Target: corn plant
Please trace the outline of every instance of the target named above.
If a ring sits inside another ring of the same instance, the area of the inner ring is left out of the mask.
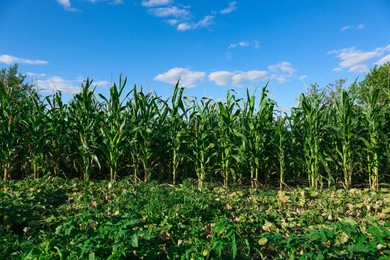
[[[26,117],[22,122],[26,131],[23,142],[28,155],[28,163],[31,164],[33,172],[33,176],[35,179],[39,177],[39,173],[45,170],[44,164],[45,158],[48,153],[48,137],[49,133],[47,125],[47,119],[46,108],[36,91],[32,91],[29,95],[28,99],[30,104],[27,108],[29,109]]]
[[[241,111],[238,106],[239,100],[236,100],[235,96],[230,94],[230,91],[228,91],[225,103],[219,102],[217,103],[219,108],[218,115],[219,124],[217,142],[217,146],[219,158],[219,170],[223,177],[223,184],[225,188],[227,188],[230,174],[235,182],[236,180],[236,171],[234,166],[234,162],[238,164],[243,156],[242,146],[241,143],[244,138],[243,134],[239,130],[238,125],[239,115]]]
[[[184,158],[182,151],[182,147],[185,141],[186,126],[185,125],[185,119],[188,109],[185,108],[184,97],[183,99],[184,88],[179,88],[179,83],[178,81],[174,89],[172,97],[170,98],[171,106],[166,103],[164,107],[161,117],[163,121],[168,116],[166,123],[165,122],[166,127],[164,131],[167,133],[166,143],[169,153],[171,157],[170,162],[172,174],[172,183],[176,185],[177,174],[178,174],[180,162],[182,162]]]
[[[245,153],[249,165],[251,184],[252,188],[257,188],[260,182],[259,175],[261,171],[266,171],[270,164],[271,156],[270,158],[271,150],[271,137],[273,117],[274,102],[268,98],[268,91],[266,85],[262,90],[260,97],[258,110],[255,109],[256,99],[254,95],[250,95],[247,89],[247,99],[243,109],[242,117],[243,133],[245,137]]]
[[[193,100],[193,104],[192,111],[190,115],[191,126],[193,127],[193,135],[191,144],[192,156],[189,156],[193,162],[195,166],[195,171],[197,176],[198,182],[198,189],[202,190],[204,186],[207,171],[210,163],[214,158],[216,154],[215,149],[215,135],[213,131],[217,125],[217,118],[216,112],[215,103],[212,103],[212,99],[206,98],[202,98],[200,105],[197,99]]]
[[[324,160],[323,155],[321,149],[321,143],[323,139],[324,131],[324,109],[325,107],[322,103],[322,101],[325,93],[321,93],[321,94],[313,96],[309,98],[302,94],[300,98],[300,106],[302,110],[304,117],[303,121],[304,139],[304,151],[306,169],[308,174],[309,187],[318,188],[321,183],[322,185],[322,177],[320,173],[320,165]]]
[[[333,110],[334,118],[334,128],[336,136],[333,137],[334,140],[340,139],[340,144],[335,147],[337,154],[339,158],[335,160],[338,162],[342,170],[343,174],[343,183],[345,188],[349,189],[352,183],[352,175],[354,167],[353,157],[354,137],[354,132],[355,124],[353,110],[353,104],[354,100],[349,95],[347,91],[343,90],[340,98],[336,102]]]
[[[77,171],[81,173],[81,177],[87,181],[90,179],[92,165],[95,163],[100,167],[100,163],[96,153],[98,147],[97,146],[98,129],[100,129],[100,121],[101,116],[99,112],[98,103],[94,95],[95,89],[90,90],[93,81],[88,79],[82,85],[81,92],[75,95],[69,106],[70,127],[76,148],[74,152],[74,165]]]
[[[61,164],[65,164],[66,161],[69,161],[69,157],[70,149],[69,145],[71,142],[69,135],[69,129],[70,131],[68,116],[68,105],[63,102],[61,92],[57,92],[53,95],[45,98],[49,108],[47,112],[47,121],[49,134],[48,138],[49,142],[48,144],[47,163],[46,163],[50,168],[55,176],[58,176],[61,170]],[[66,173],[62,170],[63,174]],[[68,156],[64,156],[65,153]]]
[[[369,183],[371,189],[379,189],[379,155],[380,151],[379,146],[379,136],[380,113],[381,105],[378,101],[379,95],[379,88],[374,88],[376,87],[372,86],[368,88],[368,92],[363,101],[364,103],[364,107],[363,111],[365,120],[366,127],[368,135],[367,137],[363,139],[366,146],[365,149],[367,153],[367,168]]]
[[[10,93],[11,89],[6,89],[5,86],[0,86],[1,101],[0,106],[1,127],[0,130],[0,146],[1,144],[0,155],[1,164],[3,171],[3,181],[6,182],[10,174],[11,167],[14,158],[16,154],[17,138],[17,134],[15,124],[15,118],[18,119],[15,115],[16,109],[12,107],[12,103],[10,99]]]
[[[363,81],[358,84],[353,84],[352,89],[358,96],[357,103],[360,107],[362,127],[365,129],[365,134],[360,135],[366,155],[365,167],[368,174],[369,184],[372,189],[378,189],[379,183],[379,168],[384,173],[389,170],[388,164],[389,160],[389,126],[390,80],[390,63],[387,63],[381,66],[376,66],[368,73]]]
[[[289,149],[288,153],[291,158],[289,164],[290,171],[295,179],[302,179],[302,174],[306,174],[305,158],[302,153],[304,145],[304,123],[303,125],[304,116],[302,110],[295,107],[290,110],[290,115],[286,118],[290,133],[289,145]]]
[[[126,106],[122,105],[121,96],[126,84],[127,79],[122,80],[122,78],[120,78],[118,87],[115,83],[110,89],[110,97],[107,98],[101,94],[99,96],[105,101],[104,114],[104,122],[100,129],[100,131],[103,143],[101,149],[110,172],[110,180],[116,180],[119,166],[118,164],[123,161],[124,149],[124,142],[126,137],[124,129],[126,122],[125,110]],[[131,93],[129,92],[125,98]]]
[[[280,115],[277,119],[275,123],[275,129],[276,133],[274,136],[274,144],[276,153],[277,161],[278,159],[279,179],[279,186],[280,190],[282,190],[284,185],[286,185],[285,181],[286,163],[287,157],[286,159],[287,153],[287,143],[291,135],[287,128],[286,124],[287,120],[287,115],[282,116],[282,111]]]
[[[344,81],[336,81],[336,91],[321,93],[316,84],[307,95],[301,95],[299,106],[284,115],[276,115],[274,108],[276,104],[270,97],[266,85],[258,97],[247,90],[245,101],[238,98],[229,90],[225,101],[216,102],[208,98],[201,99],[185,97],[185,90],[176,85],[171,96],[164,100],[154,94],[135,87],[125,96],[125,80],[121,80],[110,88],[110,97],[101,95],[101,100],[95,97],[91,79],[84,82],[80,92],[66,105],[59,92],[44,99],[37,92],[31,91],[14,68],[10,72],[0,70],[0,165],[4,181],[29,175],[38,178],[45,172],[71,177],[78,176],[85,180],[95,177],[116,180],[118,176],[133,175],[134,181],[167,180],[175,184],[188,177],[197,179],[199,189],[203,190],[206,181],[222,182],[224,187],[246,181],[255,189],[261,184],[278,184],[281,189],[293,181],[299,183],[307,178],[309,187],[319,188],[327,180],[329,186],[340,183],[347,189],[353,185],[365,182],[373,189],[377,189],[381,180],[387,183],[390,157],[389,134],[389,78],[388,65],[369,75],[361,84],[355,84],[348,90],[343,90]]]
[[[131,154],[132,160],[133,176],[135,181],[140,180],[138,174],[139,169],[141,168],[144,174],[143,178],[143,182],[148,182],[151,176],[152,171],[157,164],[156,158],[156,154],[153,148],[158,138],[159,129],[157,124],[158,122],[159,107],[158,106],[159,98],[149,93],[145,94],[135,86],[132,92],[133,96],[131,100],[126,105],[129,118],[128,121],[127,131],[133,132],[131,135],[135,142],[131,142],[128,149]]]

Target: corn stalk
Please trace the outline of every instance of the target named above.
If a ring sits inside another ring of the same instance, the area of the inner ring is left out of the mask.
[[[93,81],[88,79],[82,84],[80,93],[76,94],[70,104],[69,118],[70,122],[70,128],[74,137],[76,151],[74,151],[74,165],[76,170],[80,172],[83,179],[87,181],[89,180],[91,173],[91,168],[95,162],[100,168],[100,163],[96,154],[97,148],[97,144],[98,130],[100,127],[101,116],[99,112],[98,104],[94,94],[95,89],[90,90]]]
[[[69,144],[71,143],[69,137],[69,120],[67,120],[68,116],[68,106],[62,101],[62,92],[56,92],[54,95],[46,97],[45,99],[48,104],[49,108],[47,116],[49,136],[48,137],[49,142],[48,147],[49,152],[46,157],[47,159],[47,165],[49,165],[53,172],[54,176],[58,176],[61,169],[61,165],[67,159],[62,154],[70,154],[70,149]]]
[[[126,123],[125,106],[122,105],[121,96],[126,84],[127,79],[122,80],[120,76],[119,85],[114,84],[110,89],[110,97],[107,98],[101,94],[99,96],[105,101],[104,114],[104,123],[100,129],[101,136],[103,143],[101,147],[102,152],[109,169],[111,181],[115,181],[117,177],[119,167],[119,163],[123,161],[124,149],[124,142],[126,137],[124,129]],[[130,92],[123,98],[126,99]]]
[[[16,152],[17,140],[17,136],[15,124],[15,117],[18,118],[15,114],[17,111],[12,105],[10,98],[10,93],[11,89],[7,88],[6,90],[5,86],[0,86],[1,101],[0,106],[0,121],[1,125],[0,132],[0,146],[1,144],[0,155],[1,164],[3,171],[3,180],[5,184],[10,174],[11,165]]]
[[[242,118],[243,131],[245,138],[245,155],[249,164],[251,184],[252,188],[257,188],[260,182],[259,175],[261,171],[265,171],[270,164],[271,144],[271,140],[273,116],[274,102],[268,98],[268,94],[267,85],[263,87],[260,97],[258,110],[255,109],[256,99],[254,95],[250,95],[247,89],[247,99],[244,105],[243,112],[241,116]]]
[[[217,142],[218,155],[220,156],[219,169],[223,177],[223,184],[224,188],[228,188],[228,185],[230,174],[233,179],[234,183],[236,180],[236,173],[235,168],[233,164],[240,162],[243,156],[243,152],[241,148],[242,139],[245,137],[240,132],[238,127],[238,123],[239,115],[241,111],[238,106],[238,100],[236,100],[235,96],[230,94],[230,91],[228,91],[226,101],[225,103],[219,102],[217,103],[219,108],[218,115],[219,124]]]
[[[324,120],[323,115],[324,105],[322,104],[324,93],[316,95],[309,98],[302,94],[300,100],[300,106],[302,110],[304,117],[303,121],[304,139],[304,150],[305,162],[308,176],[309,186],[313,188],[319,188],[319,185],[322,185],[322,178],[320,172],[320,165],[323,160],[322,152],[321,148],[321,144],[323,137]]]
[[[286,163],[287,147],[287,143],[289,138],[291,137],[286,125],[287,119],[286,121],[287,115],[282,116],[282,111],[276,122],[275,123],[275,131],[276,131],[274,143],[276,152],[276,157],[278,158],[279,178],[279,189],[282,190],[284,185],[286,185],[285,182]]]
[[[129,118],[128,121],[127,131],[131,131],[130,136],[133,141],[130,144],[129,149],[132,159],[133,176],[135,181],[139,180],[138,172],[140,168],[142,169],[144,174],[143,178],[143,182],[148,182],[151,176],[152,171],[157,164],[157,156],[156,152],[153,148],[158,138],[159,130],[159,125],[158,127],[159,120],[158,116],[159,112],[158,102],[161,100],[150,93],[144,94],[141,88],[140,92],[135,86],[133,90],[133,97],[126,105]]]
[[[188,109],[185,108],[183,95],[184,91],[184,88],[179,88],[179,80],[174,89],[173,95],[170,99],[171,103],[170,107],[167,103],[165,106],[164,115],[160,116],[164,119],[167,114],[168,118],[166,123],[167,127],[166,130],[168,134],[167,139],[167,146],[169,153],[171,157],[170,163],[170,167],[172,172],[172,183],[176,185],[177,174],[178,174],[180,162],[183,162],[184,157],[181,151],[184,141],[186,128],[184,119],[185,121],[186,114]]]
[[[41,102],[38,94],[36,91],[32,91],[29,95],[28,101],[28,114],[22,122],[26,131],[24,139],[24,143],[28,156],[29,162],[32,166],[34,180],[39,177],[39,173],[44,170],[44,163],[45,159],[49,152],[48,149],[48,140],[49,134],[48,127],[48,123],[45,105]]]
[[[378,102],[379,92],[379,88],[369,87],[367,95],[364,101],[364,110],[363,110],[368,137],[362,139],[366,145],[367,157],[367,168],[369,181],[369,185],[371,189],[379,189],[379,155],[380,151],[379,144],[379,135],[380,113],[381,104]]]
[[[215,150],[215,138],[213,130],[217,127],[216,122],[216,116],[215,105],[211,103],[213,99],[203,98],[201,100],[201,106],[197,100],[192,101],[194,102],[192,113],[190,115],[190,120],[193,127],[193,134],[191,146],[192,154],[190,157],[193,162],[195,166],[195,171],[197,176],[198,182],[198,189],[201,190],[203,189],[206,177],[206,171],[211,161],[214,157],[216,155]]]
[[[353,105],[354,100],[350,97],[347,91],[343,90],[342,94],[339,100],[336,101],[334,109],[335,124],[333,128],[334,128],[337,136],[332,137],[336,140],[339,139],[340,141],[339,145],[336,145],[336,150],[339,157],[338,161],[343,173],[343,183],[345,188],[349,189],[352,183],[352,175],[354,166],[353,159],[354,134],[353,131],[354,126]]]

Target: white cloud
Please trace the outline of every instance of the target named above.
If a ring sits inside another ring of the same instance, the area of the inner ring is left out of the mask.
[[[149,12],[153,14],[154,16],[159,17],[186,17],[191,13],[185,9],[181,9],[176,6],[173,6],[169,7],[162,7],[149,9]]]
[[[380,47],[375,49],[375,51],[380,53],[382,54],[386,52],[390,51],[390,44],[384,47]]]
[[[358,24],[356,28],[360,30],[361,30],[365,29],[365,25],[364,24],[360,24],[359,25]]]
[[[352,28],[351,27],[350,25],[347,25],[342,27],[341,26],[340,31],[346,31]]]
[[[192,29],[196,29],[202,27],[207,27],[211,25],[213,23],[214,17],[214,16],[209,15],[211,16],[205,16],[203,19],[196,23],[182,22],[177,25],[177,30],[182,31],[186,31]]]
[[[80,93],[82,83],[85,82],[85,78],[79,77],[74,80],[68,80],[61,77],[57,76],[46,77],[46,74],[26,73],[29,76],[34,78],[38,77],[35,85],[38,90],[43,93],[47,93],[52,94],[59,91],[65,94],[75,94]],[[111,85],[111,82],[102,80],[98,81],[92,81],[92,87],[96,87],[108,89]]]
[[[217,71],[209,74],[208,79],[216,84],[220,86],[225,86],[229,84],[242,85],[259,81],[266,80],[268,72],[266,71],[256,70],[252,70],[250,71],[236,71],[232,72],[226,71]]]
[[[162,74],[158,74],[153,80],[160,81],[174,85],[180,78],[180,84],[184,87],[188,87],[188,88],[196,86],[198,82],[202,81],[203,80],[205,76],[205,72],[197,71],[193,71],[187,68],[175,67]]]
[[[289,74],[293,74],[295,71],[292,66],[291,63],[284,61],[285,62],[280,62],[276,64],[268,66],[268,69],[273,72],[275,72],[279,71],[284,72]]]
[[[249,46],[249,42],[240,42],[237,44],[241,47],[245,47]]]
[[[369,69],[367,65],[365,64],[357,64],[359,65],[355,65],[349,68],[349,71],[355,73],[365,73],[369,71]]]
[[[35,77],[33,78],[40,77],[44,77],[47,75],[43,73],[38,73],[28,72],[24,73],[29,77]]]
[[[271,77],[271,79],[273,79],[277,81],[277,83],[282,84],[286,83],[287,82],[288,82],[289,77],[283,74],[272,74]]]
[[[207,16],[206,16],[202,19],[196,24],[196,28],[201,27],[207,27],[213,23],[214,17],[215,16],[209,15]]]
[[[247,41],[242,41],[235,43],[231,43],[228,47],[228,49],[233,49],[239,47],[246,47],[251,46],[256,49],[260,47],[259,42],[256,40],[254,40],[253,43],[251,43]]]
[[[192,29],[196,29],[208,27],[215,23],[215,16],[218,12],[213,11],[208,15],[203,16],[200,20],[196,19],[191,12],[191,6],[185,5],[179,3],[177,4],[172,0],[142,0],[141,5],[145,7],[148,13],[156,17],[163,18],[163,21],[169,25],[174,26],[179,31],[187,31]],[[235,8],[236,2],[231,2],[228,8],[224,9],[224,13],[232,12]]]
[[[227,14],[232,12],[236,10],[237,9],[236,2],[230,2],[228,7],[220,11],[221,14]]]
[[[105,87],[103,88],[109,87],[111,86],[111,82],[106,81],[102,80],[98,81],[93,81],[93,84],[98,87]]]
[[[380,66],[388,62],[390,62],[390,54],[388,55],[383,57],[375,63],[375,64]]]
[[[141,2],[142,6],[147,7],[153,7],[158,6],[167,5],[172,3],[172,0],[145,0]]]
[[[120,5],[124,4],[124,0],[113,0],[108,3],[110,4],[116,5]]]
[[[268,73],[267,71],[253,70],[252,71],[242,72],[240,72],[236,74],[232,77],[233,83],[240,84],[240,85],[243,84],[250,82],[257,82],[262,80],[266,80],[267,75]]]
[[[232,80],[234,73],[226,71],[215,71],[217,72],[210,73],[207,80],[215,82],[215,84],[219,85],[220,86],[225,86],[229,84]]]
[[[90,3],[95,4],[101,2],[107,2],[109,4],[115,5],[119,5],[124,4],[124,0],[88,0]]]
[[[125,1],[123,0],[85,0],[83,1],[88,2],[92,4],[106,3],[110,5],[119,5],[124,4]],[[57,0],[57,1],[65,10],[70,11],[76,12],[80,12],[82,10],[72,7],[70,1],[71,0]]]
[[[59,76],[53,76],[49,78],[44,80],[37,80],[37,88],[43,92],[48,93],[52,93],[58,91],[69,94],[76,94],[80,92],[80,87],[81,83],[79,80],[75,81],[66,80],[62,78]]]
[[[364,51],[356,49],[356,47],[346,48],[338,50],[333,50],[327,53],[332,54],[336,56],[341,61],[338,67],[332,70],[335,71],[339,71],[343,69],[347,69],[351,72],[362,73],[368,72],[369,68],[367,62],[375,58],[380,57],[390,50],[390,43],[388,46],[382,47],[377,48],[372,51]],[[388,59],[387,56],[380,59],[377,63],[377,65],[380,61]]]
[[[269,80],[275,80],[276,82],[281,84],[286,82],[295,75],[295,70],[290,63],[285,61],[272,65],[270,65],[267,70],[232,71],[214,71],[208,75],[208,80],[219,86],[224,86],[231,85],[242,86],[246,84]],[[187,68],[175,67],[162,74],[158,74],[154,79],[154,80],[168,83],[173,85],[176,84],[179,78],[181,83],[184,87],[193,87],[205,78],[206,74],[205,72],[191,70]],[[306,78],[308,76],[304,75],[299,78],[302,79]]]
[[[177,30],[182,31],[186,31],[192,29],[192,27],[189,23],[185,22],[183,22],[177,25]]]
[[[173,26],[177,25],[180,21],[177,19],[169,19],[165,21],[167,22],[166,23]]]
[[[57,0],[57,2],[65,8],[70,8],[71,6],[70,0]]]
[[[65,10],[74,12],[76,11],[80,11],[77,9],[72,7],[70,1],[71,0],[57,0],[57,1]]]
[[[268,66],[268,70],[261,70],[239,71],[218,71],[210,73],[208,77],[209,81],[211,81],[220,86],[225,86],[231,84],[239,85],[241,86],[246,84],[251,83],[268,80],[276,80],[277,83],[282,84],[288,81],[295,74],[295,70],[289,62],[284,61],[273,65]],[[307,77],[305,75],[300,77],[301,80]]]
[[[336,57],[339,57],[342,61],[339,65],[344,68],[351,67],[358,65],[367,61],[375,57],[379,56],[379,53],[375,52],[364,52],[358,51],[351,49],[353,50],[347,50],[343,52],[342,52]]]
[[[349,30],[361,30],[365,29],[365,25],[363,24],[359,24],[355,26],[350,25],[346,25],[341,27],[340,30],[341,31],[343,32]]]
[[[20,64],[37,65],[44,65],[48,64],[48,62],[43,60],[35,60],[20,58],[14,56],[8,55],[1,55],[0,58],[0,63],[4,63],[8,65],[16,63]]]
[[[343,69],[338,67],[334,68],[331,70],[335,72],[342,71],[343,71]]]
[[[268,66],[268,68],[271,73],[270,79],[274,79],[275,80],[280,84],[286,83],[292,77],[293,77],[296,70],[293,68],[291,63],[285,61],[272,65]]]

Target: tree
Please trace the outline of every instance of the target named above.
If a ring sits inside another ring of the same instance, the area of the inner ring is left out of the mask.
[[[26,77],[27,76],[18,72],[18,64],[14,64],[7,69],[5,68],[1,69],[0,74],[0,87],[6,89],[21,90],[25,93],[29,91],[33,88],[33,85],[24,82]]]
[[[352,85],[352,91],[357,97],[360,102],[358,103],[361,105],[368,100],[371,93],[369,93],[375,89],[378,89],[379,93],[378,99],[378,103],[384,105],[390,103],[390,61],[380,66],[376,66],[372,69],[370,71],[362,81],[358,83]]]
[[[33,89],[33,85],[24,82],[26,76],[18,72],[18,65],[16,64],[6,68],[1,69],[0,74],[0,163],[3,173],[3,178],[4,182],[10,177],[12,168],[15,168],[16,162],[16,157],[21,154],[19,152],[21,144],[21,137],[23,134],[23,127],[22,125],[27,116],[29,110],[28,107],[29,102],[27,93],[30,93]]]

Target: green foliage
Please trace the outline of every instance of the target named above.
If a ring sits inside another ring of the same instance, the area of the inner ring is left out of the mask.
[[[101,120],[101,114],[99,110],[100,105],[97,101],[94,95],[94,89],[90,90],[92,83],[88,78],[85,83],[82,83],[81,92],[75,95],[69,106],[69,123],[71,140],[73,141],[73,163],[76,170],[81,174],[81,178],[88,181],[91,174],[91,169],[94,162],[100,166],[99,159],[96,154],[98,147],[97,139],[98,137],[98,129],[100,128]]]
[[[361,118],[365,133],[361,137],[365,145],[364,152],[366,156],[366,167],[370,186],[374,189],[378,187],[380,178],[379,174],[381,166],[385,165],[385,173],[389,174],[386,165],[389,166],[389,146],[390,136],[389,131],[390,123],[390,63],[387,63],[381,66],[375,66],[366,76],[361,82],[353,84],[351,88],[352,92],[357,96],[357,102],[359,106],[359,110],[362,114]]]
[[[276,102],[269,97],[266,85],[259,94],[247,92],[243,99],[235,90],[228,91],[225,99],[217,102],[210,98],[193,98],[185,96],[185,90],[177,83],[170,98],[165,99],[136,86],[127,92],[126,79],[122,78],[110,88],[110,95],[96,97],[92,79],[88,79],[82,84],[80,93],[76,94],[68,104],[64,103],[60,92],[44,98],[30,85],[24,83],[25,77],[17,72],[17,65],[0,71],[0,165],[4,182],[10,179],[21,179],[27,176],[38,178],[46,174],[68,178],[79,178],[87,181],[109,179],[113,181],[131,175],[135,183],[155,181],[178,183],[188,178],[195,180],[200,191],[207,186],[207,182],[220,183],[225,189],[233,185],[250,186],[254,188],[279,186],[280,190],[286,187],[305,185],[314,188],[323,188],[325,183],[330,187],[343,187],[347,189],[362,184],[377,190],[381,184],[388,185],[390,154],[389,137],[390,107],[388,85],[388,75],[389,63],[372,70],[363,81],[352,84],[351,88],[345,88],[345,79],[328,85],[326,91],[313,84],[309,92],[301,95],[299,105],[289,111],[278,111]]]
[[[122,81],[122,77],[119,82],[119,87],[115,83],[110,89],[110,95],[109,99],[100,94],[100,96],[105,102],[103,125],[100,130],[101,137],[104,144],[100,147],[110,172],[110,180],[116,180],[119,167],[119,162],[123,160],[124,152],[124,141],[126,137],[124,129],[126,122],[126,118],[124,112],[125,108],[122,104],[121,100],[121,96],[126,84],[126,80]]]
[[[6,89],[9,91],[14,91],[16,95],[17,94],[21,92],[28,93],[33,87],[32,85],[24,82],[26,77],[26,76],[18,72],[18,65],[14,64],[7,69],[3,68],[0,72],[0,88]]]
[[[324,161],[323,157],[324,149],[322,149],[322,142],[325,131],[324,130],[326,122],[324,119],[325,113],[325,107],[323,103],[324,93],[321,93],[312,97],[307,97],[303,94],[301,95],[300,102],[300,107],[303,113],[303,118],[302,122],[304,131],[304,150],[307,173],[308,174],[309,186],[315,188],[319,188],[322,181],[322,177],[320,173],[320,165],[321,161]]]
[[[248,90],[247,93],[247,102],[244,103],[244,108],[241,114],[241,132],[244,136],[245,160],[249,166],[251,186],[254,188],[259,187],[260,183],[265,181],[269,176],[265,173],[270,172],[272,161],[271,155],[274,150],[272,146],[273,130],[273,115],[275,102],[268,98],[269,93],[266,85],[261,91],[258,110],[255,109],[256,99],[255,95],[250,95]],[[261,176],[264,181],[259,179]]]
[[[353,147],[355,146],[357,137],[355,137],[357,121],[353,119],[356,118],[354,114],[353,108],[353,104],[354,100],[349,96],[348,92],[344,91],[341,93],[342,97],[338,100],[336,102],[334,110],[334,129],[336,135],[340,140],[336,148],[337,153],[340,157],[334,161],[339,163],[343,173],[345,189],[349,189],[352,184],[352,174],[354,169],[353,152]]]
[[[0,259],[154,259],[159,258],[180,259],[335,259],[387,259],[390,254],[389,210],[390,118],[389,63],[372,70],[363,81],[354,83],[349,89],[344,88],[345,79],[329,85],[327,91],[321,91],[315,83],[310,92],[301,96],[299,106],[286,113],[276,110],[277,104],[271,99],[266,85],[258,98],[247,90],[245,99],[238,98],[238,93],[229,90],[225,100],[217,102],[205,97],[200,99],[187,97],[178,82],[171,97],[165,100],[136,86],[126,93],[126,79],[121,79],[110,88],[110,97],[95,97],[92,80],[87,79],[68,105],[64,103],[60,91],[43,99],[32,85],[24,83],[25,77],[17,72],[17,65],[0,71],[0,165],[3,175],[0,192]],[[280,189],[259,190],[266,185]],[[329,189],[322,189],[326,181]]]
[[[3,181],[5,182],[10,177],[18,177],[10,173],[16,169],[15,165],[20,162],[21,159],[18,155],[26,143],[23,144],[20,139],[20,136],[24,136],[26,128],[25,120],[29,118],[29,113],[30,109],[34,104],[30,97],[38,97],[34,90],[30,96],[29,94],[32,86],[24,83],[25,76],[17,72],[18,66],[14,65],[7,70],[3,68],[0,72],[0,164],[3,171]]]
[[[242,188],[226,189],[216,186],[205,186],[200,192],[191,180],[178,185],[161,185],[153,181],[146,184],[135,183],[131,177],[113,181],[90,182],[45,176],[38,179],[27,178],[21,181],[9,181],[7,188],[0,191],[0,258],[23,259],[82,259],[86,258],[101,259],[149,259],[153,258],[212,259],[249,259],[262,258],[287,259],[291,258],[326,259],[333,258],[354,259],[358,258],[378,259],[389,255],[390,236],[388,207],[390,190],[382,188],[376,192],[364,189],[314,191],[306,188],[287,191],[250,191]]]

